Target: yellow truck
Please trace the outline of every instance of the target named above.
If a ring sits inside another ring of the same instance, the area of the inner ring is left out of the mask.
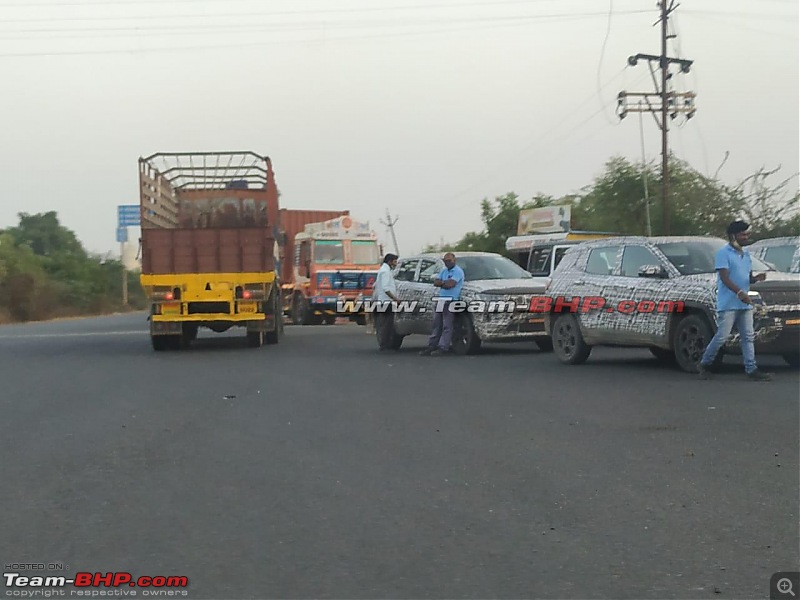
[[[220,333],[235,327],[245,328],[248,344],[253,347],[278,343],[283,331],[280,285],[277,269],[279,218],[278,192],[270,158],[251,152],[209,152],[205,153],[158,153],[139,160],[142,276],[141,283],[150,302],[150,333],[153,349],[157,351],[186,348],[196,337],[201,327]]]

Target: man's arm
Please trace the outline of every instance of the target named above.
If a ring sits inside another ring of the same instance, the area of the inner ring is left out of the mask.
[[[443,289],[451,289],[456,286],[459,282],[463,281],[463,275],[460,273],[456,273],[454,278],[446,280],[442,284]]]
[[[752,304],[752,303],[746,291],[739,289],[729,276],[729,271],[726,267],[718,269],[721,281],[727,287],[733,292],[735,293],[738,299],[747,304]]]

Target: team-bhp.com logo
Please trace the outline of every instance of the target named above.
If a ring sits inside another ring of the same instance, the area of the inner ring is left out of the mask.
[[[188,576],[145,576],[135,577],[129,572],[112,572],[104,573],[79,572],[70,578],[63,576],[33,576],[16,573],[3,573],[6,589],[6,596],[35,598],[67,595],[63,588],[76,588],[68,590],[70,596],[96,597],[107,596],[137,596],[137,590],[143,596],[161,597],[187,596],[188,592],[182,589],[188,587]],[[114,588],[113,590],[100,588]]]
[[[446,298],[433,298],[433,306],[428,306],[418,301],[382,302],[371,300],[341,300],[337,302],[337,311],[341,313],[357,312],[376,313],[410,313],[441,312],[447,308],[450,312],[485,313],[517,313],[521,312],[538,313],[587,313],[593,311],[604,311],[609,313],[640,314],[683,312],[686,304],[682,301],[624,300],[616,302],[610,302],[602,296],[581,296],[563,297],[534,296],[526,301],[499,300],[495,301],[472,300],[468,301],[452,301]]]

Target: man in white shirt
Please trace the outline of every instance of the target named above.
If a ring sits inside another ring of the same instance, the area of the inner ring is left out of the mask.
[[[399,302],[395,280],[391,271],[396,267],[399,256],[389,253],[384,257],[383,262],[378,272],[373,289],[373,301],[383,303]],[[393,314],[390,304],[386,310],[373,313],[375,320],[376,333],[380,350],[388,349],[393,328]]]

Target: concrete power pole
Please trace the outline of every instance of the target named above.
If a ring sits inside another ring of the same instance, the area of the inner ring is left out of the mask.
[[[637,54],[628,58],[628,64],[634,67],[640,59],[647,60],[655,83],[655,75],[652,64],[658,64],[661,71],[660,89],[656,83],[656,93],[621,91],[618,95],[618,115],[621,120],[630,112],[648,112],[661,114],[660,122],[656,119],[662,134],[662,235],[670,235],[669,169],[668,160],[669,153],[668,142],[668,116],[672,119],[683,113],[688,120],[696,113],[695,102],[696,94],[692,92],[677,93],[669,91],[668,83],[672,76],[669,71],[670,65],[677,64],[681,73],[688,73],[693,61],[679,58],[671,58],[667,56],[667,41],[677,36],[668,34],[668,16],[677,8],[676,0],[663,0],[659,1],[661,32],[661,55]],[[641,99],[638,104],[628,104],[631,97],[642,98],[647,107],[642,107]]]
[[[399,220],[399,217],[391,218],[388,208],[386,210],[386,221],[381,219],[380,222],[387,227],[390,231],[393,242],[395,253],[399,256],[400,254],[395,233],[394,228],[395,223]]]

